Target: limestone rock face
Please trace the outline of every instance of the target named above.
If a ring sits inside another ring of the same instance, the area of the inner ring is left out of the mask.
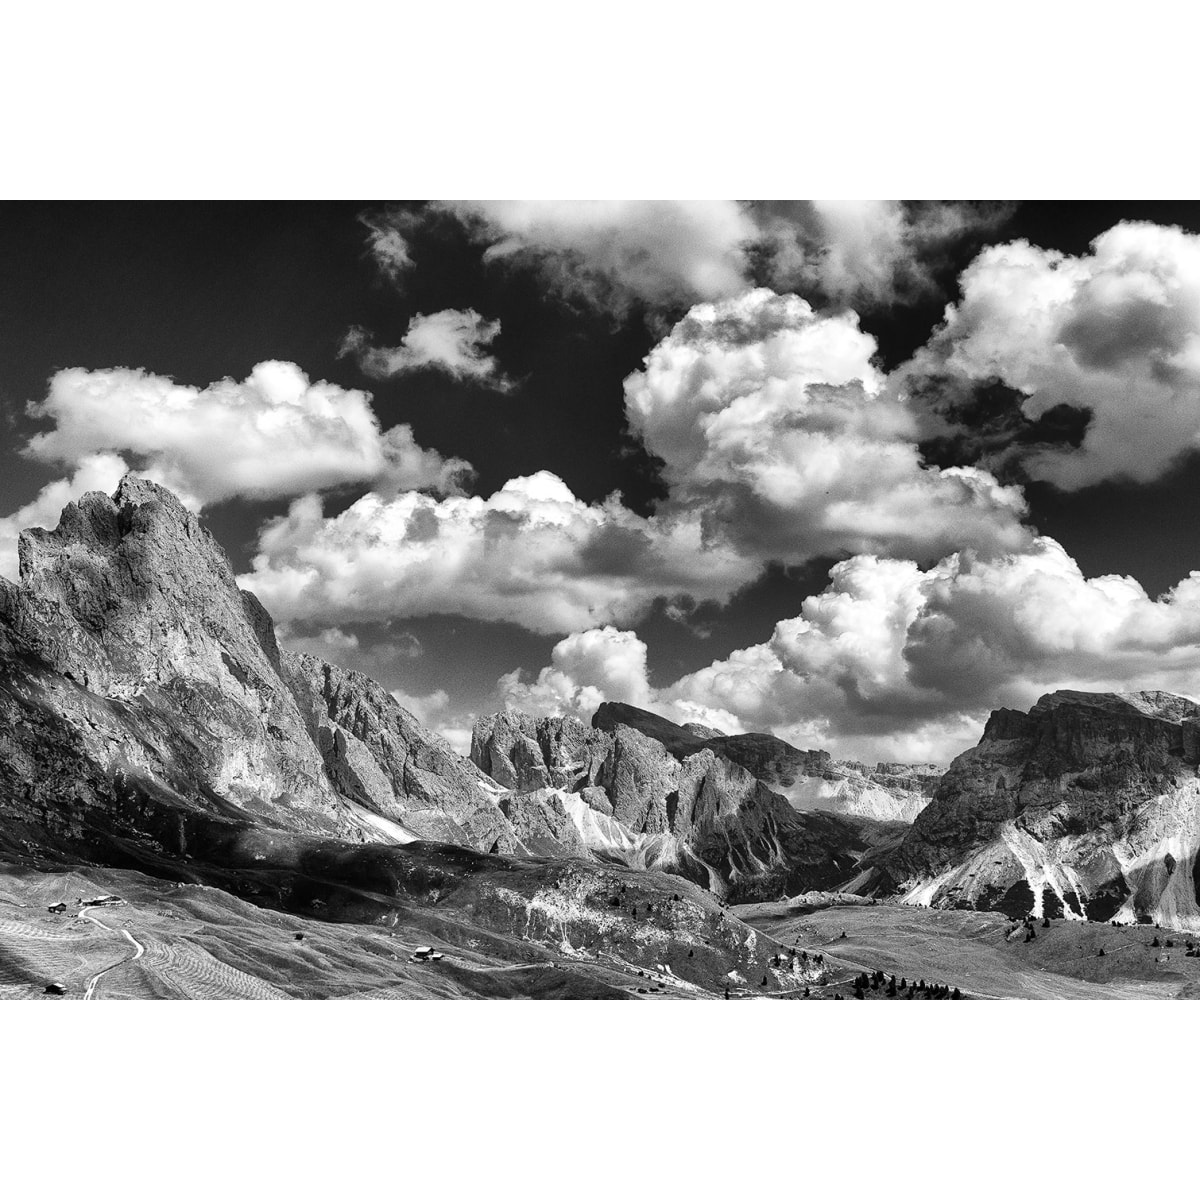
[[[511,853],[520,851],[520,843],[496,803],[496,788],[474,764],[460,757],[437,735],[425,729],[377,683],[363,675],[326,663],[312,655],[283,653],[284,673],[315,735],[315,740],[337,789],[370,812],[396,823],[416,837]]]
[[[20,536],[21,586],[7,589],[4,613],[10,652],[5,668],[11,697],[24,708],[39,704],[45,717],[55,712],[74,729],[79,749],[101,768],[172,780],[196,801],[209,794],[255,817],[281,815],[296,828],[328,833],[348,832],[352,824],[306,729],[294,697],[279,673],[280,658],[271,621],[254,598],[240,592],[224,553],[169,491],[128,476],[113,497],[93,492],[65,509],[57,530],[28,530]]]
[[[855,890],[901,893],[912,902],[959,907],[996,908],[1016,914],[1085,915],[1097,920],[1154,921],[1170,927],[1200,931],[1196,851],[1200,846],[1200,749],[1195,738],[1200,705],[1166,693],[1097,694],[1063,691],[1044,696],[1027,714],[1002,709],[992,714],[979,745],[955,760],[900,845],[867,856]]]
[[[527,792],[507,792],[500,802],[500,809],[508,820],[525,853],[537,856],[553,858],[589,858],[588,847],[567,810],[561,793],[554,789],[545,788]]]
[[[718,734],[697,725],[678,726],[658,716],[630,705],[609,702],[600,706],[593,721],[600,729],[633,728],[656,740],[678,758],[707,748],[739,765],[785,799],[798,811],[820,810],[851,817],[888,822],[911,822],[930,799],[942,770],[934,765],[880,764],[872,771],[860,763],[834,761],[826,750],[801,750],[772,735],[757,733],[733,735]]]
[[[549,787],[571,790],[593,785],[600,765],[608,753],[610,739],[573,717],[536,719],[524,713],[512,710],[478,719],[472,731],[471,762],[502,787],[523,791]]]
[[[679,873],[722,895],[743,899],[781,895],[804,887],[829,886],[850,874],[867,843],[862,827],[830,814],[802,814],[722,749],[733,740],[748,756],[760,738],[712,739],[631,706],[606,704],[598,710],[591,729],[572,717],[534,719],[513,711],[481,719],[473,733],[472,760],[500,783],[541,795],[545,780],[552,782],[592,856]]]
[[[800,778],[787,792],[789,798],[800,807],[824,807],[841,814],[878,821],[911,823],[930,801],[942,774],[942,768],[932,764],[879,763],[873,770],[858,762],[835,761],[824,771]]]
[[[297,835],[399,844],[422,838],[517,853],[521,844],[496,803],[496,785],[397,705],[381,687],[362,676],[279,649],[271,619],[253,595],[241,592],[222,549],[168,490],[130,476],[112,497],[95,492],[66,507],[56,530],[28,530],[20,539],[21,584],[0,583],[0,811],[38,836],[110,843],[114,837],[148,838],[169,852],[190,856],[205,838],[238,838],[238,831],[263,825]]]

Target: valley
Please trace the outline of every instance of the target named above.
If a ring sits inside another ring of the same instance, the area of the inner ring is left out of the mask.
[[[64,508],[58,527],[20,535],[21,584],[0,583],[0,995],[55,998],[851,998],[1161,998],[1197,995],[1200,959],[1185,952],[1199,929],[1200,705],[1169,693],[1049,693],[1026,713],[997,709],[977,745],[949,765],[849,762],[766,735],[678,724],[633,705],[603,702],[590,717],[530,715],[510,708],[475,720],[469,756],[460,755],[369,677],[280,644],[270,614],[238,585],[223,549],[168,489],[128,475],[112,496],[93,492]],[[896,989],[892,974],[922,986]]]

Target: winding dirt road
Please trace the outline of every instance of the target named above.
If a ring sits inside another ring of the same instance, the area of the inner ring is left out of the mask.
[[[81,919],[88,920],[108,932],[124,936],[134,947],[134,954],[129,958],[124,959],[105,968],[91,978],[83,996],[84,1001],[93,999],[95,990],[102,976],[117,967],[138,960],[145,952],[145,947],[140,943],[125,929],[115,929],[107,925],[98,918],[85,911],[78,914]]]

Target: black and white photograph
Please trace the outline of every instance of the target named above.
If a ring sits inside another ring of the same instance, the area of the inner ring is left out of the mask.
[[[1189,1143],[1197,1071],[1187,1003],[1200,998],[1200,209],[1189,125],[1195,40],[1174,8],[879,6],[633,4],[279,7],[254,0],[187,11],[123,2],[19,12],[6,19],[0,200],[0,968],[6,1192],[129,1199],[154,1194],[601,1197],[900,1191],[981,1199],[1144,1190]]]
[[[444,998],[907,1000],[1193,997],[1200,989],[1200,538],[1178,515],[1200,484],[1200,204],[841,201],[511,201],[12,205],[4,210],[4,460],[0,990],[7,999]],[[70,276],[69,317],[48,322]]]

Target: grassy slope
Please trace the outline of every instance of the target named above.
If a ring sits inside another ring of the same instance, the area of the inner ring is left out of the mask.
[[[394,897],[385,915],[369,920],[327,920],[254,904],[220,889],[193,882],[173,882],[130,870],[93,866],[56,866],[0,858],[0,998],[43,998],[47,983],[60,984],[69,998],[135,998],[719,998],[731,966],[756,986],[734,990],[760,995],[794,994],[805,982],[786,970],[770,970],[770,958],[784,948],[727,916],[712,898],[677,879],[646,872],[610,872],[601,882],[615,893],[625,880],[639,908],[635,918],[628,903],[581,902],[569,888],[594,883],[594,867],[520,862],[501,878],[532,896],[528,913],[514,889],[511,909],[496,909],[490,877],[467,881],[457,893],[415,904]],[[126,900],[122,905],[80,909],[76,901],[111,892]],[[439,963],[410,963],[411,952],[425,944],[445,955]],[[68,907],[59,915],[47,910],[61,902]]]
[[[1113,927],[1108,924],[1055,920],[1048,929],[1037,923],[1033,942],[1005,936],[1014,924],[1000,914],[884,905],[863,908],[839,907],[801,915],[789,913],[785,904],[744,906],[735,911],[743,920],[789,946],[796,944],[813,952],[829,951],[858,968],[936,980],[962,989],[963,993],[982,998],[1067,999],[1159,999],[1200,997],[1200,959],[1185,957],[1186,936],[1142,926]],[[1174,940],[1175,947],[1154,949],[1150,944],[1156,933],[1160,941]]]

